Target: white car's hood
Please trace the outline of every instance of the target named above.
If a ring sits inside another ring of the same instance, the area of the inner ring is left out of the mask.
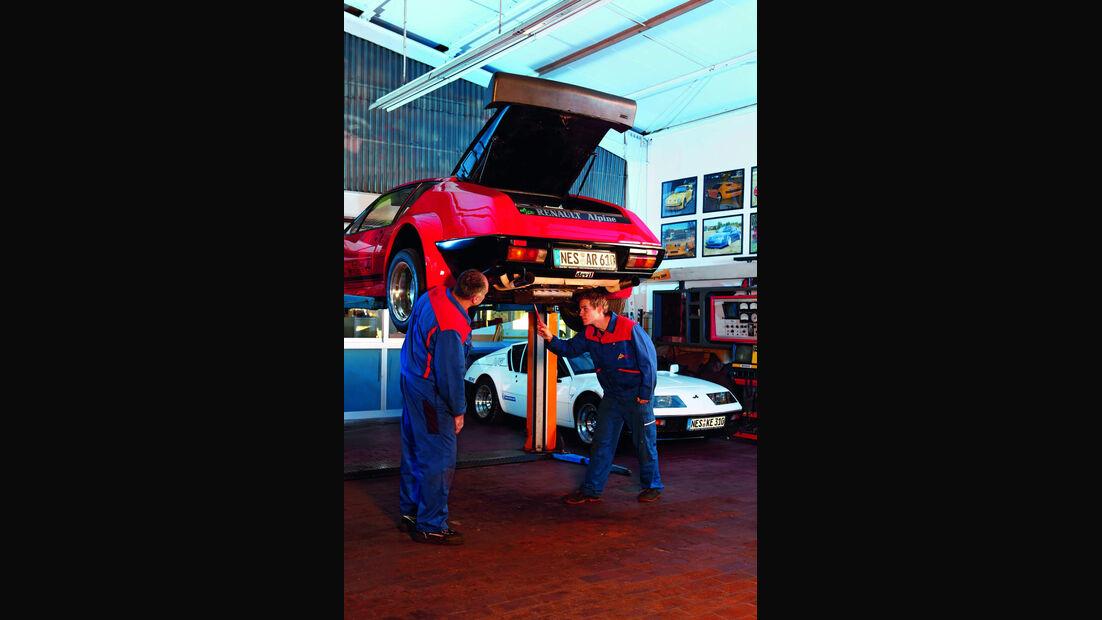
[[[676,395],[689,406],[709,409],[714,408],[725,411],[734,411],[741,410],[741,403],[735,402],[723,405],[714,405],[707,394],[730,391],[724,387],[715,383],[693,377],[671,374],[667,371],[658,371],[655,392],[656,396]],[[656,413],[670,414],[675,409],[656,409]]]

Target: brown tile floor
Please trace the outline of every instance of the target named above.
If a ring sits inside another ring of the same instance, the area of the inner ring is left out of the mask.
[[[622,446],[613,462],[632,470],[632,476],[611,474],[602,502],[568,507],[559,498],[580,484],[585,466],[532,455],[533,461],[481,465],[508,456],[524,457],[525,420],[514,417],[497,426],[468,423],[459,437],[458,467],[449,500],[450,526],[464,533],[466,544],[450,548],[418,544],[397,530],[399,427],[395,422],[345,427],[344,542],[345,618],[544,618],[572,616],[607,618],[757,618],[757,445],[742,439],[675,440],[659,442],[659,460],[665,489],[659,502],[639,504],[638,466],[630,448]],[[587,454],[571,432],[564,433],[565,448],[577,454]]]

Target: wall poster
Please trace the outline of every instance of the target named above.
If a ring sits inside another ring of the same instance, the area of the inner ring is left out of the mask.
[[[757,166],[753,166],[751,169],[751,185],[752,189],[751,198],[751,207],[757,207],[757,181],[756,174]]]
[[[757,232],[756,234],[757,212],[750,214],[750,235],[749,254],[757,254]]]
[[[662,202],[661,217],[667,217],[696,214],[696,190],[697,178],[693,177],[663,182],[661,194]]]
[[[664,260],[680,258],[696,258],[696,232],[697,224],[695,220],[661,225],[661,239],[666,252]]]
[[[704,175],[704,186],[703,213],[742,209],[744,169],[738,169]]]
[[[733,214],[723,217],[704,219],[702,237],[704,241],[704,248],[701,256],[732,255],[742,254],[743,244],[743,214]]]

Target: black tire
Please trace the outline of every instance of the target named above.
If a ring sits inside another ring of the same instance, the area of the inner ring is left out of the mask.
[[[408,327],[413,304],[424,291],[425,283],[423,258],[419,249],[411,247],[399,251],[391,260],[387,270],[387,285],[386,289],[387,305],[391,319],[398,331],[405,333]]]
[[[572,330],[579,333],[583,332],[585,327],[580,316],[579,304],[574,301],[570,301],[559,304],[560,316],[565,324]]]
[[[477,382],[470,401],[468,409],[479,422],[489,424],[499,422],[503,416],[495,386],[489,377],[481,377]]]
[[[587,445],[592,445],[596,427],[597,411],[600,401],[596,396],[586,395],[578,398],[575,404],[574,421],[575,419],[575,432],[581,442]]]

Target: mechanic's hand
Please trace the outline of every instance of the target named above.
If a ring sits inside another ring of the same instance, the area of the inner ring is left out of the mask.
[[[458,416],[454,416],[453,418],[455,425],[455,432],[457,436],[459,434],[464,425],[464,421],[465,415],[460,415]]]
[[[544,339],[549,341],[553,337],[547,325],[540,320],[537,315],[537,333]]]

